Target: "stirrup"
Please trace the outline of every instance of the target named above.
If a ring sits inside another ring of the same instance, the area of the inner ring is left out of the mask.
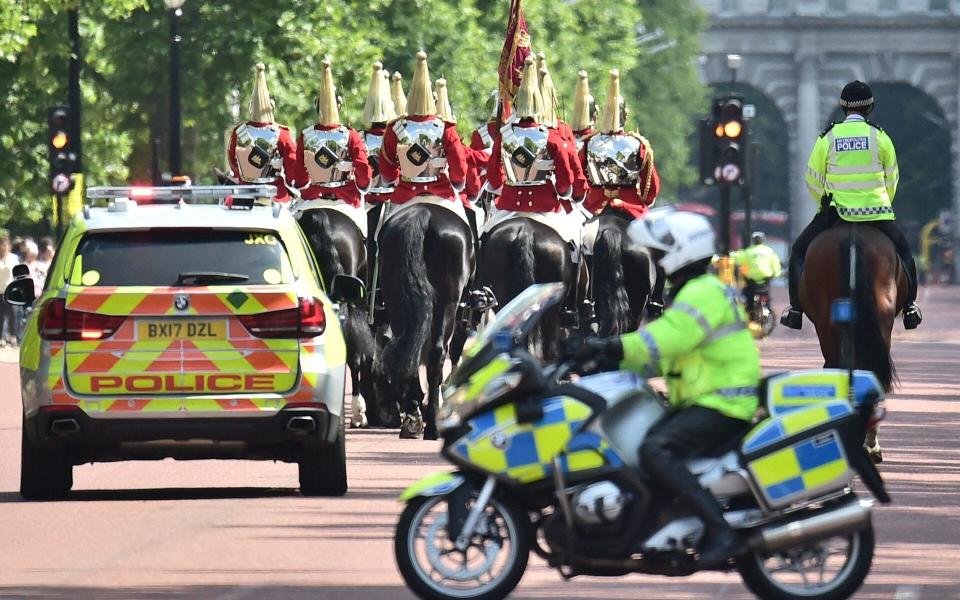
[[[788,306],[783,312],[780,318],[780,324],[790,329],[801,330],[802,326],[802,312],[792,306]]]
[[[646,308],[646,313],[649,320],[653,320],[657,319],[661,317],[664,311],[664,306],[662,303],[654,301],[648,301]]]
[[[482,312],[496,308],[498,306],[498,302],[492,290],[487,286],[483,286],[482,288],[469,290],[464,301],[460,304],[464,308],[475,311]]]
[[[905,329],[910,330],[917,328],[922,323],[922,314],[918,305],[914,302],[907,306],[903,311],[903,321]]]

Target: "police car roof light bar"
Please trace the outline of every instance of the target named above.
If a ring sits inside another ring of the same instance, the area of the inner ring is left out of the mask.
[[[192,200],[237,198],[250,199],[266,198],[270,199],[275,197],[277,192],[276,187],[272,185],[236,185],[234,186],[171,186],[165,187],[131,186],[93,187],[87,188],[86,195],[88,199],[103,199],[114,200],[120,198],[127,198],[135,200],[166,201],[181,201],[188,202]]]

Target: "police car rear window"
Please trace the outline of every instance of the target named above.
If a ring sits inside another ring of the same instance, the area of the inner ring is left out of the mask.
[[[285,248],[276,235],[260,231],[198,229],[156,230],[89,233],[80,241],[68,279],[72,285],[95,286],[138,286],[247,285],[292,283],[294,276]]]

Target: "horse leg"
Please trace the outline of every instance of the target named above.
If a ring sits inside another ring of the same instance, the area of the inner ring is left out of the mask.
[[[366,403],[363,395],[361,391],[361,372],[363,368],[361,358],[356,349],[348,349],[348,364],[350,369],[351,381],[351,428],[365,428],[368,424],[366,413]]]
[[[420,385],[419,377],[416,373],[413,377],[405,378],[398,387],[400,395],[400,408],[402,416],[402,421],[399,435],[400,439],[419,439],[423,432],[424,422],[421,412],[421,403],[423,395]]]
[[[866,432],[866,436],[864,446],[869,456],[875,465],[883,461],[882,449],[879,442],[879,435],[878,426],[875,425]]]

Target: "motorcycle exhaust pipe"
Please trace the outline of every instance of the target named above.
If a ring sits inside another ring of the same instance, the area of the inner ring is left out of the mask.
[[[774,552],[806,543],[863,529],[870,526],[873,500],[860,500],[821,514],[782,525],[763,528],[751,538],[749,544],[755,550],[763,552]]]

